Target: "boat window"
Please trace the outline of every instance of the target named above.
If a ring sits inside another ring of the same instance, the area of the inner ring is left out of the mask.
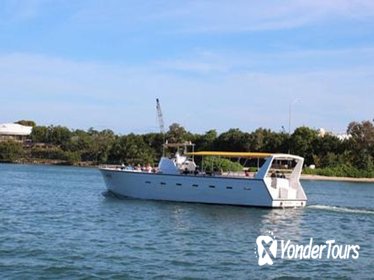
[[[215,186],[213,185],[209,185],[209,188],[215,188]]]
[[[182,184],[180,183],[176,183],[177,186],[182,186]]]
[[[232,187],[230,186],[226,186],[226,189],[232,189]]]
[[[196,184],[191,185],[194,187],[198,187],[200,185]]]
[[[146,184],[151,184],[151,181],[145,181]]]
[[[161,185],[166,185],[166,183],[164,182],[160,182]]]

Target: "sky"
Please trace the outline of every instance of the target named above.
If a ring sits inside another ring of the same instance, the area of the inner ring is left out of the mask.
[[[0,123],[12,122],[23,119],[33,120],[39,125],[62,125],[74,129],[111,129],[118,134],[159,132],[155,98],[160,98],[165,127],[177,122],[194,133],[203,133],[211,129],[223,132],[231,128],[252,131],[260,127],[287,132],[303,125],[313,128],[322,128],[337,133],[344,133],[350,121],[373,120],[374,114],[374,0],[274,0],[270,1],[234,0],[191,1],[157,0],[148,1],[136,0],[0,0]]]

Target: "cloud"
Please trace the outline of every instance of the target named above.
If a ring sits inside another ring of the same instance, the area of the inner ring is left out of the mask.
[[[289,51],[266,52],[256,51],[204,51],[200,50],[176,59],[157,60],[151,66],[160,70],[188,73],[207,76],[211,75],[224,75],[249,72],[260,73],[318,73],[322,71],[335,72],[341,69],[344,71],[355,69],[355,71],[350,71],[351,75],[362,75],[364,71],[372,71],[374,62],[374,48],[368,47],[360,48],[324,49],[315,50],[313,49],[300,49]]]
[[[23,1],[7,0],[3,0],[0,6],[0,24],[11,23],[23,22],[32,20],[36,18],[40,15],[39,12],[43,4],[47,2],[46,0],[29,0]]]
[[[30,21],[53,14],[56,18],[64,14],[63,20],[65,24],[70,24],[85,28],[92,27],[104,29],[108,26],[118,26],[123,32],[151,29],[158,33],[232,33],[297,28],[309,25],[318,25],[324,22],[336,21],[353,20],[360,22],[371,19],[374,14],[374,2],[370,0],[317,0],[313,1],[303,0],[250,1],[246,0],[225,1],[227,0],[183,1],[158,0],[149,2],[145,1],[122,0],[94,1],[74,1],[74,3],[65,1],[33,0],[23,1],[5,0],[2,5],[4,9],[0,9],[1,22],[15,22]]]
[[[18,53],[0,55],[0,82],[2,106],[2,115],[6,122],[24,118],[31,118],[42,124],[62,124],[74,128],[86,128],[90,127],[111,128],[118,132],[142,132],[157,131],[155,104],[155,98],[160,97],[167,125],[177,121],[192,131],[203,132],[212,128],[223,131],[232,127],[238,127],[245,130],[251,130],[260,126],[279,130],[288,123],[288,107],[290,102],[296,98],[301,99],[293,108],[293,126],[305,125],[343,131],[350,120],[372,119],[373,98],[372,100],[374,69],[370,66],[360,66],[330,69],[323,68],[309,71],[300,71],[296,68],[285,72],[263,71],[259,69],[243,69],[241,64],[248,64],[255,55],[243,56],[239,66],[234,65],[239,60],[211,55],[197,57],[195,61],[205,58],[203,70],[198,67],[185,66],[184,62],[168,60],[165,67],[160,61],[137,67],[88,61],[79,61],[41,55]],[[216,63],[218,59],[221,66],[224,71],[217,71]],[[306,52],[313,58],[322,53]],[[298,60],[303,53],[297,52],[294,59]],[[192,71],[193,75],[185,75],[181,68],[185,71]],[[285,58],[292,61],[292,54],[288,53]],[[340,55],[347,56],[348,50]],[[321,55],[327,55],[331,52],[327,51]]]

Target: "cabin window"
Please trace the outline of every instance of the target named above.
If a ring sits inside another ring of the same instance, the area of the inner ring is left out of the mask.
[[[161,185],[166,185],[166,182],[160,182]]]
[[[196,184],[191,185],[194,187],[198,187],[200,185]]]
[[[232,189],[232,187],[230,186],[226,186],[226,189]]]
[[[176,183],[177,186],[182,186],[182,184],[180,183]]]
[[[146,184],[151,184],[151,181],[145,181]]]
[[[209,185],[209,188],[215,188],[215,186],[213,185]]]

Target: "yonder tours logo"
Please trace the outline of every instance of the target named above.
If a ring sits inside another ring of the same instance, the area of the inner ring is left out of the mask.
[[[339,244],[334,240],[328,240],[321,244],[315,244],[313,238],[310,238],[309,242],[305,244],[297,244],[289,240],[277,240],[270,231],[270,235],[261,235],[256,238],[258,264],[259,266],[268,265],[273,265],[273,261],[278,258],[283,259],[297,259],[301,260],[320,259],[324,258],[329,259],[339,259],[344,260],[352,258],[353,259],[358,259],[360,246],[359,245]]]

